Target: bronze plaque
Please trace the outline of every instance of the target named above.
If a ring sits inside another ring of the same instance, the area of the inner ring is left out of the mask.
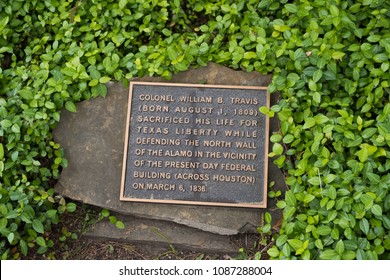
[[[124,153],[121,192],[120,199],[126,201],[238,207],[259,208],[266,208],[267,188],[268,118],[259,112],[259,106],[269,106],[269,96],[265,87],[161,83],[131,82],[128,109]]]

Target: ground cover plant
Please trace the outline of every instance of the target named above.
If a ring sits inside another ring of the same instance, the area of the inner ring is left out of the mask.
[[[272,82],[268,88],[270,93],[281,92],[281,101],[270,109],[260,108],[261,112],[280,119],[280,131],[271,136],[273,147],[270,155],[285,173],[289,190],[278,200],[278,207],[284,210],[280,231],[272,233],[270,216],[266,215],[266,225],[258,228],[261,233],[270,235],[269,257],[276,259],[390,259],[390,193],[390,106],[389,101],[390,59],[390,3],[386,0],[246,0],[118,0],[0,0],[0,255],[3,259],[19,258],[33,248],[44,254],[54,243],[46,234],[61,218],[62,213],[75,211],[75,204],[55,195],[53,185],[60,172],[67,164],[60,145],[53,141],[52,130],[60,120],[62,107],[76,113],[78,101],[106,95],[105,83],[116,80],[128,84],[129,79],[146,75],[161,76],[168,79],[175,73],[194,67],[204,66],[211,61],[239,70],[273,74]]]

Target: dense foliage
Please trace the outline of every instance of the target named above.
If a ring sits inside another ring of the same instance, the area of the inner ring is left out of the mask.
[[[280,118],[280,132],[271,136],[273,147],[270,155],[279,167],[285,170],[289,189],[277,206],[283,210],[283,224],[268,253],[274,259],[367,259],[390,258],[390,193],[390,106],[389,101],[390,57],[390,3],[386,0],[236,0],[105,0],[0,0],[0,255],[4,258],[19,258],[35,245],[42,254],[54,243],[44,235],[57,222],[61,213],[74,210],[75,205],[55,196],[52,184],[67,163],[59,144],[54,142],[51,131],[59,121],[61,108],[76,112],[76,102],[98,96],[106,96],[106,83],[114,79],[126,83],[134,76],[155,75],[170,78],[173,73],[186,70],[191,66],[203,66],[212,61],[237,69],[274,74],[269,93],[280,91],[283,98],[271,110]],[[270,226],[261,228],[264,234],[270,232]]]

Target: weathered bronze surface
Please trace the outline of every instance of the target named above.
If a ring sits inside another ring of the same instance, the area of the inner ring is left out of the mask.
[[[124,151],[121,193],[120,199],[126,201],[165,203],[262,208],[266,207],[267,186],[268,118],[260,113],[258,107],[269,106],[269,96],[265,87],[244,86],[225,86],[161,83],[131,82]]]

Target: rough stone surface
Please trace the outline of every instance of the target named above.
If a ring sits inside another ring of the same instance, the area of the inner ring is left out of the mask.
[[[267,209],[254,209],[162,204],[123,202],[119,200],[125,131],[128,90],[118,83],[109,83],[108,88],[108,95],[104,98],[98,98],[82,102],[77,105],[77,113],[63,112],[61,116],[61,120],[54,132],[55,140],[61,144],[65,151],[65,156],[70,164],[63,170],[58,183],[55,188],[57,192],[67,197],[112,210],[120,213],[163,221],[169,221],[205,231],[225,235],[234,235],[242,232],[253,231],[260,225],[263,213],[269,211],[274,217],[275,222],[280,216],[280,212],[276,209],[274,200],[269,200]],[[208,64],[210,66],[187,71],[174,76],[170,82],[268,86],[271,76],[263,76],[257,73],[247,73],[233,70],[214,64]],[[276,182],[275,189],[285,189],[284,175],[276,168],[270,159],[268,180]],[[270,121],[270,134],[278,130],[275,118]],[[153,78],[149,77],[141,80],[146,81],[165,81],[160,78]],[[272,96],[271,103],[275,101],[276,96]]]
[[[137,218],[128,216],[115,216],[125,223],[125,229],[121,230],[116,229],[115,225],[106,220],[98,223],[92,232],[85,234],[88,236],[97,238],[118,240],[133,244],[140,244],[152,246],[154,248],[167,249],[167,244],[171,245],[176,249],[225,254],[233,254],[238,252],[239,248],[232,243],[229,237],[215,234],[187,227],[176,223]]]

